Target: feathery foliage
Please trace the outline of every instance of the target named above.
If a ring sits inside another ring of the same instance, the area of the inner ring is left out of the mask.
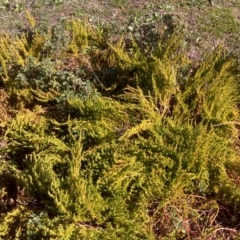
[[[95,29],[86,22],[74,20],[43,32],[38,29],[29,12],[30,32],[11,40],[8,36],[1,37],[0,47],[1,101],[0,114],[2,137],[0,144],[1,155],[0,162],[0,238],[5,239],[189,239],[220,238],[219,226],[229,234],[240,234],[233,229],[237,224],[238,219],[233,219],[230,225],[221,225],[220,212],[224,204],[239,207],[239,186],[232,176],[240,175],[235,170],[239,160],[236,144],[238,137],[238,120],[239,116],[237,104],[239,94],[237,65],[236,60],[224,51],[224,47],[220,46],[200,62],[193,62],[187,57],[179,34],[160,35],[157,43],[150,43],[143,49],[138,39],[121,37],[116,44],[109,43],[103,29]]]

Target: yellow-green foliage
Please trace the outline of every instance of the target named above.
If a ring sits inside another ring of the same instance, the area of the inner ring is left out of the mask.
[[[31,28],[34,28],[36,25],[36,20],[30,12],[29,10],[25,8],[25,11],[28,22]]]
[[[1,37],[0,52],[1,59],[1,63],[4,68],[4,72],[6,77],[7,75],[7,71],[11,70],[10,69],[6,69],[6,64],[11,62],[11,61],[18,65],[23,66],[21,67],[25,66],[25,59],[29,56],[34,56],[35,54],[33,50],[33,49],[37,49],[38,47],[39,42],[43,42],[39,39],[39,37],[40,36],[36,35],[32,42],[33,44],[32,46],[28,43],[27,36],[23,35],[19,37],[18,36],[15,40],[9,38],[11,37],[3,36]]]
[[[74,55],[78,55],[80,53],[87,53],[85,52],[91,50],[91,44],[93,43],[96,45],[100,45],[103,40],[103,35],[101,30],[95,30],[86,20],[84,21],[80,20],[72,19],[72,21],[68,23],[67,24],[66,28],[69,32],[70,35],[71,33],[71,40],[69,43],[69,49]]]
[[[62,26],[64,35],[70,37],[65,45],[61,42],[53,29],[41,33],[32,22],[32,39],[27,35],[20,36],[14,40],[3,36],[0,45],[1,77],[3,88],[1,99],[7,102],[0,107],[0,114],[2,137],[0,141],[0,238],[5,239],[161,239],[192,239],[191,231],[197,231],[198,239],[219,238],[216,229],[222,223],[217,217],[221,204],[227,203],[238,208],[240,192],[232,177],[234,167],[238,166],[239,158],[235,147],[238,136],[237,128],[239,115],[237,105],[238,91],[236,65],[236,61],[224,53],[223,47],[219,47],[199,63],[193,63],[187,58],[181,45],[181,37],[174,35],[142,49],[136,39],[125,40],[123,36],[115,46],[104,40],[104,32],[88,26],[86,22],[72,20]],[[52,45],[46,48],[48,40]]]

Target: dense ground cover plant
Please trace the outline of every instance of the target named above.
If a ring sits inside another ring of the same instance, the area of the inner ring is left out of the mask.
[[[121,37],[114,44],[109,37],[109,31],[91,26],[85,21],[73,19],[46,30],[39,29],[28,11],[30,26],[27,32],[14,38],[4,35],[0,40],[1,107],[0,112],[1,139],[0,196],[0,236],[4,239],[181,239],[223,239],[239,236],[238,216],[239,204],[239,158],[236,146],[238,139],[238,122],[239,114],[237,106],[239,94],[237,60],[220,46],[200,61],[189,58],[180,33],[170,32],[159,32],[149,26],[143,29],[145,34],[141,35],[136,34],[139,29],[131,29],[132,33]],[[226,221],[228,212],[232,212],[230,221]]]

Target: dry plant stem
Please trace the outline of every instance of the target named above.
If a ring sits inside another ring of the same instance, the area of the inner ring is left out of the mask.
[[[109,97],[110,95],[109,93],[103,84],[99,79],[92,67],[92,65],[90,61],[89,62],[89,57],[87,60],[85,57],[84,61],[86,64],[89,71],[91,71],[95,79],[100,85],[108,95]]]
[[[210,226],[213,226],[213,223],[218,215],[219,212],[219,208],[218,208],[216,213],[217,214],[213,215],[212,219],[210,219]]]
[[[230,228],[219,228],[214,231],[215,232],[222,230],[227,231],[228,231],[232,232],[237,233],[237,230]]]

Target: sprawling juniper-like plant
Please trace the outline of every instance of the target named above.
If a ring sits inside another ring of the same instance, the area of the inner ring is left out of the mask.
[[[174,34],[154,44],[143,50],[136,39],[122,38],[115,45],[108,42],[104,35],[104,31],[96,30],[84,22],[72,20],[61,27],[68,38],[61,46],[62,38],[56,36],[59,32],[50,31],[42,32],[33,24],[31,32],[17,38],[1,37],[0,49],[1,99],[5,100],[0,109],[0,124],[2,133],[0,166],[0,237],[6,239],[170,239],[219,237],[217,229],[221,222],[217,216],[223,203],[239,208],[239,185],[232,176],[240,176],[234,169],[240,161],[236,150],[238,115],[237,101],[238,95],[236,60],[224,53],[223,47],[219,47],[199,63],[193,63],[187,57],[181,44],[181,37]],[[232,231],[238,220],[234,219],[225,231]],[[47,45],[51,50],[47,55],[45,49]],[[61,48],[56,48],[57,42]]]

